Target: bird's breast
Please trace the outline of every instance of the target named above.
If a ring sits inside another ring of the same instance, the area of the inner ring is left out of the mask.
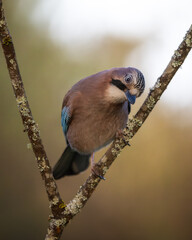
[[[128,107],[126,102],[119,104],[112,104],[106,105],[103,103],[94,105],[90,104],[79,105],[79,106],[74,113],[72,121],[69,127],[67,135],[67,139],[72,148],[81,153],[89,154],[105,146],[111,142],[115,137],[117,130],[122,129],[126,126],[127,121],[128,117]]]

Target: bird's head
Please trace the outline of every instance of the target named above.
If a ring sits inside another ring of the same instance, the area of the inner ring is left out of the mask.
[[[145,80],[143,75],[138,69],[129,67],[127,68],[116,68],[112,73],[112,78],[111,83],[125,93],[127,99],[129,103],[134,104],[136,100],[136,98],[140,96],[143,92],[145,87]]]

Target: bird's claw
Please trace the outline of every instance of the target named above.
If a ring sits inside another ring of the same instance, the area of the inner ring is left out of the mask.
[[[95,164],[94,164],[91,169],[92,174],[97,177],[98,177],[103,180],[107,180],[106,179],[103,175],[102,177],[102,174],[100,174],[101,172],[99,168],[97,168]]]
[[[121,140],[123,141],[125,145],[131,146],[129,142],[129,140],[127,140],[127,138],[123,131],[123,129],[122,131],[121,129],[117,131],[116,134],[116,139]]]
[[[123,138],[124,143],[129,146],[130,146],[132,145],[128,142],[130,141],[124,141],[124,140]]]

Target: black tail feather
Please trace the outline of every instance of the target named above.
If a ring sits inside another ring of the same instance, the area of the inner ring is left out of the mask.
[[[89,161],[90,155],[82,155],[75,151],[71,149],[72,148],[68,145],[64,151],[60,158],[56,164],[53,169],[53,175],[55,179],[59,179],[67,175],[75,175],[87,169],[89,165]]]

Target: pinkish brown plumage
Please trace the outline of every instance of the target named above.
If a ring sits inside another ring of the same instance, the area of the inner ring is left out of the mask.
[[[64,98],[62,108],[62,124],[67,143],[67,147],[54,169],[53,173],[55,178],[57,179],[66,175],[74,175],[86,169],[89,164],[89,158],[92,153],[105,146],[111,142],[115,138],[117,131],[122,130],[126,125],[130,108],[130,103],[134,103],[136,98],[143,92],[145,84],[143,75],[140,71],[134,68],[114,68],[112,69],[103,71],[83,79],[76,83],[68,92]]]

